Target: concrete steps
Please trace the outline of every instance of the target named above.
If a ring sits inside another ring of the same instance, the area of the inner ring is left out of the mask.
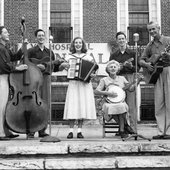
[[[102,139],[98,139],[98,138],[78,140],[76,139],[68,140],[65,138],[61,139],[61,142],[54,143],[40,142],[38,138],[36,138],[33,140],[26,140],[22,138],[9,141],[0,141],[0,169],[9,169],[7,170],[20,169],[22,170],[27,169],[41,169],[45,170],[52,169],[74,169],[72,170],[81,169],[117,169],[131,169],[136,170],[145,169],[149,170],[151,169],[158,170],[170,169],[170,141],[166,140],[157,140],[153,141],[139,140],[122,141],[119,139],[106,138]]]

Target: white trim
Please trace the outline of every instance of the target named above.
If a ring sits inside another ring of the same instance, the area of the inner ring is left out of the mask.
[[[1,0],[1,15],[0,13],[1,17],[1,23],[0,23],[3,27],[4,25],[4,0]]]
[[[151,10],[151,0],[148,0],[148,4],[149,14],[149,23],[152,19]]]
[[[81,36],[82,38],[83,34],[83,0],[71,0],[71,25],[73,29],[73,38],[76,36]],[[79,9],[75,9],[76,5],[77,7],[76,3],[78,3],[79,7]],[[79,23],[79,25],[76,25],[75,22],[77,19]],[[78,14],[75,14],[76,11],[78,11]]]
[[[83,0],[79,0],[80,4],[80,37],[83,37]]]
[[[49,39],[50,34],[49,36],[50,32],[49,30],[50,24],[50,12],[51,14],[50,9],[50,2],[51,1],[47,0],[48,4],[47,2],[47,12],[48,10],[47,15],[47,31],[46,29],[47,37],[46,35],[47,39],[48,41]]]
[[[120,0],[117,0],[117,30],[120,30]]]
[[[38,27],[41,28],[42,28],[42,0],[39,0],[38,4],[39,2],[38,7]]]
[[[129,18],[128,11],[128,0],[117,0],[117,32],[119,31],[123,31],[126,35],[127,33],[127,28],[129,24],[128,23],[129,21],[128,16]],[[125,19],[125,23],[123,29],[121,26],[122,19]],[[120,10],[124,9],[122,10],[124,10],[124,17],[123,15],[121,19],[121,17]],[[123,7],[121,2],[123,2],[124,6]]]
[[[72,32],[72,37],[73,35],[72,39],[74,36],[74,0],[71,0],[71,22]]]
[[[154,0],[149,0],[149,22],[152,21],[157,22],[161,27],[161,0],[156,0],[152,1]],[[152,12],[155,11],[156,11],[156,13]],[[155,3],[154,5],[152,4]]]
[[[125,14],[126,18],[125,23],[126,21],[126,27],[125,25],[126,29],[125,27],[126,30],[124,31],[126,35],[128,36],[127,33],[127,28],[129,25],[129,11],[128,4],[128,0],[125,0]],[[128,38],[129,37],[127,37],[127,38]]]
[[[157,20],[159,25],[161,26],[161,2],[160,1],[162,0],[157,0]]]

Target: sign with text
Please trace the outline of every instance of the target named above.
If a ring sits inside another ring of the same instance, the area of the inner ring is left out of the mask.
[[[98,73],[100,75],[107,75],[105,71],[105,67],[107,62],[108,62],[110,55],[110,51],[107,43],[86,43],[88,51],[87,53],[95,58],[96,62],[99,64],[99,68]],[[50,43],[51,50],[54,52],[56,59],[59,58],[63,58],[70,53],[69,49],[70,47],[70,43],[52,43],[51,45]],[[53,74],[61,75],[65,75],[67,73],[64,71],[56,73]],[[36,45],[35,43],[29,43],[27,47],[30,48]],[[47,48],[49,48],[49,44],[46,44]],[[21,44],[19,44],[19,47],[21,47]]]

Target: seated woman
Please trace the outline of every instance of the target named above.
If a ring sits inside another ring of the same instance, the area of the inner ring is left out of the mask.
[[[108,89],[110,85],[114,85],[120,87],[123,91],[127,90],[132,91],[135,89],[135,81],[133,84],[129,84],[129,83],[125,78],[124,76],[118,76],[117,74],[120,69],[120,65],[117,61],[113,60],[109,61],[106,67],[106,72],[110,75],[101,79],[99,84],[95,90],[94,93],[97,95],[101,95],[106,97],[105,99],[106,99],[104,103],[102,109],[104,113],[104,117],[106,121],[110,121],[113,118],[119,125],[119,131],[121,138],[125,138],[128,137],[128,134],[133,134],[135,133],[131,127],[129,126],[126,117],[127,119],[128,106],[124,100],[117,103],[113,103],[108,100],[107,101],[107,97],[109,97],[114,99],[115,98],[118,96],[116,92],[110,92]]]

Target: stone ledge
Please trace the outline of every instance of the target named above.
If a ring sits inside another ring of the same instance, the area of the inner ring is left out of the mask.
[[[170,145],[169,141],[162,143],[162,141],[144,142],[143,140],[142,142],[136,141],[131,141],[125,142],[119,141],[119,143],[111,140],[109,141],[103,141],[95,140],[97,141],[92,141],[88,140],[90,141],[71,141],[67,142],[65,141],[58,143],[38,143],[22,144],[18,143],[18,145],[4,145],[0,146],[0,157],[8,157],[9,154],[11,158],[12,157],[16,155],[19,157],[26,156],[30,156],[34,157],[34,155],[42,155],[46,156],[55,155],[63,155],[78,154],[76,155],[83,154],[90,154],[95,156],[95,154],[99,154],[123,155],[130,155],[134,154],[138,155],[143,154],[143,155],[148,154],[154,155],[156,152],[156,155],[162,155],[165,153],[170,156]]]
[[[0,156],[6,156],[11,155],[9,156],[16,155],[28,155],[26,156],[33,155],[39,155],[37,154],[44,155],[53,155],[68,154],[68,145],[67,143],[63,144],[45,144],[39,143],[39,145],[28,146],[28,145],[8,146],[1,146],[0,149]]]
[[[39,169],[44,170],[44,159],[31,159],[27,158],[29,159],[13,159],[15,160],[9,159],[0,159],[0,169],[3,170],[1,169],[6,170],[12,170],[16,169],[15,170],[19,169],[21,170],[28,169],[32,170],[36,169],[34,170]]]
[[[161,155],[164,151],[165,152],[170,155],[170,144],[169,142],[165,143],[157,142],[158,143],[152,142],[141,142],[143,143],[137,142],[122,142],[116,143],[109,141],[107,142],[98,142],[80,143],[75,143],[74,145],[70,144],[69,145],[69,153],[75,153],[73,154],[84,153],[117,153],[115,154],[122,153],[130,153],[128,154],[135,153],[142,154],[147,153],[151,153],[151,154],[156,152],[156,153]]]
[[[155,167],[159,168],[166,167],[170,167],[170,156],[130,156],[126,157],[112,157],[92,158],[76,158],[62,159],[46,160],[45,165],[46,169],[116,169],[123,168],[121,169],[134,168],[155,168]]]
[[[66,158],[60,157],[62,158],[58,158],[36,159],[38,158],[32,159],[14,159],[16,160],[8,159],[0,159],[0,169],[6,169],[10,170],[17,169],[39,169],[43,170],[56,169],[54,170],[63,169],[70,169],[74,170],[79,169],[114,169],[141,168],[165,168],[170,167],[170,156],[130,156],[122,157],[124,156],[118,157],[113,156],[111,157],[103,157],[87,158],[78,157],[80,158],[74,157],[70,158]]]

